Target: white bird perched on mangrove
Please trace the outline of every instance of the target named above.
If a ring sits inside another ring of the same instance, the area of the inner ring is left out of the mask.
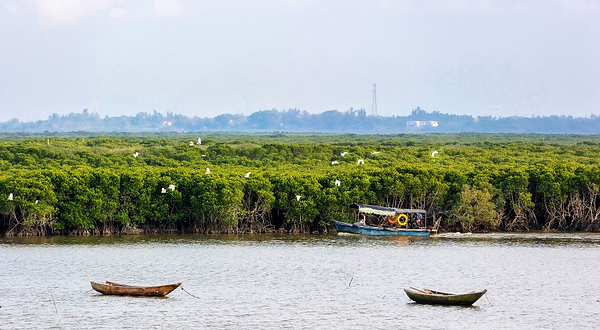
[[[337,161],[332,161],[331,163],[332,167],[334,165],[336,165],[340,163]]]
[[[300,195],[296,195],[296,200],[299,201],[300,201],[301,197]]]
[[[357,165],[364,164],[364,160],[363,159],[359,159],[357,162]]]
[[[339,154],[343,157],[349,152],[342,152]]]
[[[36,199],[35,204],[38,204],[39,200],[37,200]]]
[[[206,170],[206,174],[210,174],[210,170],[207,166]]]
[[[192,141],[190,141],[189,144],[189,146],[194,146],[194,142]]]
[[[376,151],[371,153],[373,154],[371,155],[375,155],[381,153],[380,151]]]
[[[133,155],[135,159],[136,158],[139,156],[139,152],[135,152]]]
[[[431,155],[433,157],[439,152],[436,150],[434,150]]]
[[[8,197],[8,200],[12,201],[13,199],[13,193],[10,193]]]
[[[334,183],[336,186],[340,186],[341,185],[341,181],[337,180],[336,179]]]
[[[201,145],[202,143],[200,136],[197,141],[197,145]]]
[[[206,155],[205,154],[201,154],[201,157],[206,157]]]
[[[245,178],[249,178],[251,173],[252,172],[247,172],[244,176]]]
[[[165,188],[163,188],[165,187],[161,188],[161,193],[164,194],[167,192]]]
[[[174,191],[175,189],[175,185],[174,184],[170,184],[168,188],[172,190],[170,191]]]

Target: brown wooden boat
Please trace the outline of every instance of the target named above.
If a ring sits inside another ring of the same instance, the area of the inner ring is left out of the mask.
[[[141,296],[146,296],[163,297],[171,292],[181,285],[181,283],[177,283],[173,284],[157,286],[136,286],[120,284],[112,282],[99,283],[91,281],[91,285],[94,290],[100,293],[107,295],[118,295]]]
[[[404,290],[408,297],[415,302],[423,304],[432,304],[455,305],[469,306],[476,302],[481,297],[488,291],[485,289],[481,291],[476,291],[460,294],[455,294],[425,289],[420,290],[415,288],[404,289]]]

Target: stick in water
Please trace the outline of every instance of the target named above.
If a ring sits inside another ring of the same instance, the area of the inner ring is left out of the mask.
[[[63,328],[60,321],[60,315],[58,313],[56,303],[55,301],[52,293],[50,293],[55,310],[57,317],[58,317],[57,322],[58,327],[62,330]]]
[[[348,289],[349,288],[352,282],[353,278],[354,277],[352,277],[348,285]]]
[[[52,300],[55,310],[55,311],[58,316],[58,313],[55,301],[53,297],[53,296],[52,292],[50,295],[51,295]]]

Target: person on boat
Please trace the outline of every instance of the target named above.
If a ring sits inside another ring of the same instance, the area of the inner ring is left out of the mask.
[[[414,214],[408,214],[408,219],[407,221],[406,228],[417,228],[416,225],[416,215]]]
[[[422,220],[423,218],[421,214],[420,213],[416,213],[416,217],[415,224],[416,222],[416,227],[419,228],[421,227]]]
[[[365,214],[361,213],[358,214],[359,220],[353,224],[356,226],[365,226],[366,224],[366,218]]]

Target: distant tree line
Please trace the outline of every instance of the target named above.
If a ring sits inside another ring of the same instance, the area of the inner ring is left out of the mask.
[[[15,119],[0,123],[0,132],[70,132],[75,131],[98,132],[196,132],[200,131],[279,132],[316,132],[339,133],[412,133],[435,132],[474,132],[545,133],[600,134],[600,117],[592,114],[589,118],[568,116],[526,117],[499,117],[444,114],[437,111],[428,112],[417,107],[408,116],[369,116],[364,109],[344,111],[332,110],[314,114],[296,109],[280,110],[267,110],[255,112],[248,116],[241,114],[223,114],[212,118],[188,117],[168,112],[164,115],[155,111],[151,113],[143,112],[133,116],[102,117],[85,109],[82,113],[73,113],[66,115],[53,114],[48,119],[31,122],[22,122]],[[435,127],[424,127],[416,128],[407,126],[407,121],[437,121],[439,125]]]

